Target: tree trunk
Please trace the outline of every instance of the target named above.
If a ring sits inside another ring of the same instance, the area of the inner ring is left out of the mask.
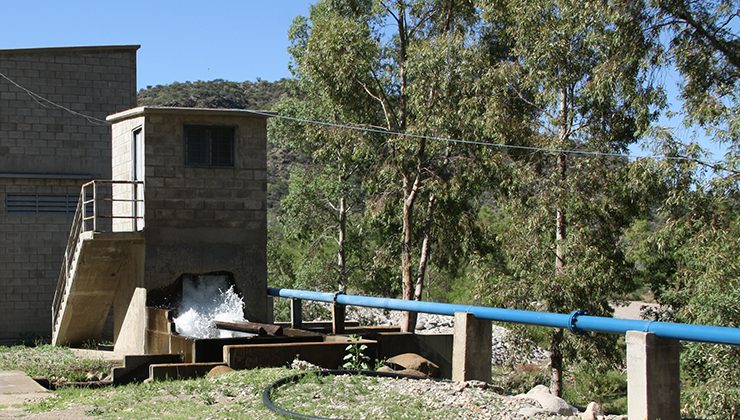
[[[559,277],[563,275],[565,262],[565,252],[563,242],[566,236],[566,217],[563,205],[563,193],[567,166],[566,155],[561,153],[557,158],[558,188],[560,202],[556,210],[555,265],[555,296],[559,293]],[[562,396],[562,378],[563,360],[560,346],[563,340],[563,329],[558,329],[551,335],[550,362],[551,378],[550,387],[551,395]],[[568,89],[564,88],[562,94],[562,99],[560,113],[561,126],[559,139],[561,148],[566,148],[570,132],[570,124],[568,100]],[[556,304],[549,310],[559,310]]]
[[[556,277],[563,274],[564,268],[564,250],[562,242],[565,240],[566,232],[566,218],[564,209],[560,205],[556,210],[556,232],[555,269]],[[566,155],[560,154],[557,159],[557,168],[561,183],[564,182],[566,167]]]
[[[338,212],[338,234],[337,243],[338,247],[337,252],[337,260],[339,275],[339,286],[342,291],[346,290],[348,279],[348,274],[346,262],[345,246],[346,238],[346,232],[347,212],[345,198],[341,197],[339,201]]]
[[[550,394],[557,396],[562,396],[562,379],[563,359],[560,347],[563,339],[563,329],[557,329],[552,332],[551,338],[550,357],[551,371]]]
[[[421,300],[425,276],[430,254],[431,254],[431,236],[432,218],[435,201],[435,195],[431,192],[427,204],[427,209],[424,224],[423,238],[419,262],[414,293],[414,300]]]
[[[431,250],[431,227],[432,217],[435,200],[434,194],[431,194],[428,201],[427,210],[424,227],[423,239],[420,254],[418,269],[416,275],[416,279],[413,291],[413,296],[409,299],[418,300],[422,300],[422,295],[425,276]],[[414,332],[418,316],[417,312],[404,312],[402,316],[402,331],[407,332]]]
[[[402,287],[403,299],[410,300],[414,298],[414,286],[412,270],[411,245],[412,239],[412,224],[414,207],[420,182],[420,176],[417,174],[413,184],[409,189],[407,178],[403,178],[405,186],[404,191],[406,191],[403,205],[402,226],[402,247],[401,251],[402,275]],[[406,332],[413,332],[415,328],[416,316],[408,312],[404,312],[401,322],[401,331]]]

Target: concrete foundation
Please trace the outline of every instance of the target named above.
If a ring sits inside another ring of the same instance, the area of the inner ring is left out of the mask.
[[[681,347],[679,341],[657,338],[655,334],[636,331],[628,331],[626,335],[628,391],[628,418],[633,419],[643,419],[680,420],[680,351]]]
[[[491,321],[477,319],[471,313],[455,313],[452,364],[452,380],[460,382],[470,380],[491,381],[492,333],[492,326]]]

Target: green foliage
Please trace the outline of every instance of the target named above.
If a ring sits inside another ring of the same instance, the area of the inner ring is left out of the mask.
[[[584,406],[593,401],[598,402],[608,414],[627,414],[627,380],[625,372],[621,370],[606,370],[596,368],[589,364],[579,364],[571,374],[572,378],[566,383],[564,398],[572,404]]]
[[[738,102],[740,89],[740,58],[736,20],[737,16],[737,2],[730,0],[693,1],[653,0],[655,23],[653,27],[669,42],[664,55],[676,68],[683,79],[680,85],[686,126],[695,124],[705,129],[708,136],[714,141],[729,143],[730,149],[726,158],[736,166],[740,149],[740,107]]]
[[[503,392],[514,395],[519,394],[525,394],[537,385],[547,385],[549,381],[549,376],[544,368],[534,365],[521,365],[516,367],[502,366],[494,366],[492,370],[492,385],[496,388],[503,390]]]
[[[350,344],[345,349],[346,355],[342,358],[345,362],[342,367],[349,370],[368,370],[369,368],[370,357],[366,355],[367,345],[359,343],[361,337],[354,335],[349,336]]]

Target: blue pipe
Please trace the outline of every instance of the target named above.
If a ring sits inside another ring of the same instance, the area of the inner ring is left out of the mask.
[[[627,331],[639,331],[655,333],[658,337],[680,340],[733,345],[740,345],[740,328],[698,325],[654,321],[621,319],[586,315],[581,311],[575,311],[569,314],[564,314],[455,304],[350,295],[338,293],[315,292],[302,290],[275,288],[267,288],[267,294],[271,296],[334,303],[345,305],[427,313],[452,316],[457,312],[467,312],[480,319],[568,329],[573,332],[590,331],[618,334],[623,334]]]

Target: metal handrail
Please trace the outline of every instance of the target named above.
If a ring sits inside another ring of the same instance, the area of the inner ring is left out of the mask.
[[[99,232],[102,225],[98,223],[98,219],[116,219],[133,220],[131,231],[139,231],[137,220],[143,220],[143,215],[126,216],[122,215],[114,215],[111,208],[111,214],[101,214],[98,201],[111,202],[129,202],[134,206],[144,202],[143,198],[116,199],[111,191],[111,198],[100,197],[98,193],[99,185],[132,185],[135,189],[139,185],[144,185],[144,181],[95,180],[82,184],[80,194],[63,258],[56,289],[52,304],[52,331],[56,328],[61,302],[68,286],[68,281],[73,269],[75,255],[81,243],[81,234],[88,231]],[[92,214],[87,214],[88,205],[92,205]],[[88,229],[88,224],[91,220],[93,225]]]
[[[740,328],[639,320],[634,320],[586,315],[584,311],[576,311],[566,314],[465,305],[362,296],[339,293],[329,293],[277,288],[267,288],[267,294],[276,297],[318,301],[338,304],[437,314],[442,315],[453,315],[458,312],[471,313],[478,319],[517,323],[567,329],[575,333],[586,331],[621,334],[631,331],[650,332],[661,338],[732,345],[740,345]]]

